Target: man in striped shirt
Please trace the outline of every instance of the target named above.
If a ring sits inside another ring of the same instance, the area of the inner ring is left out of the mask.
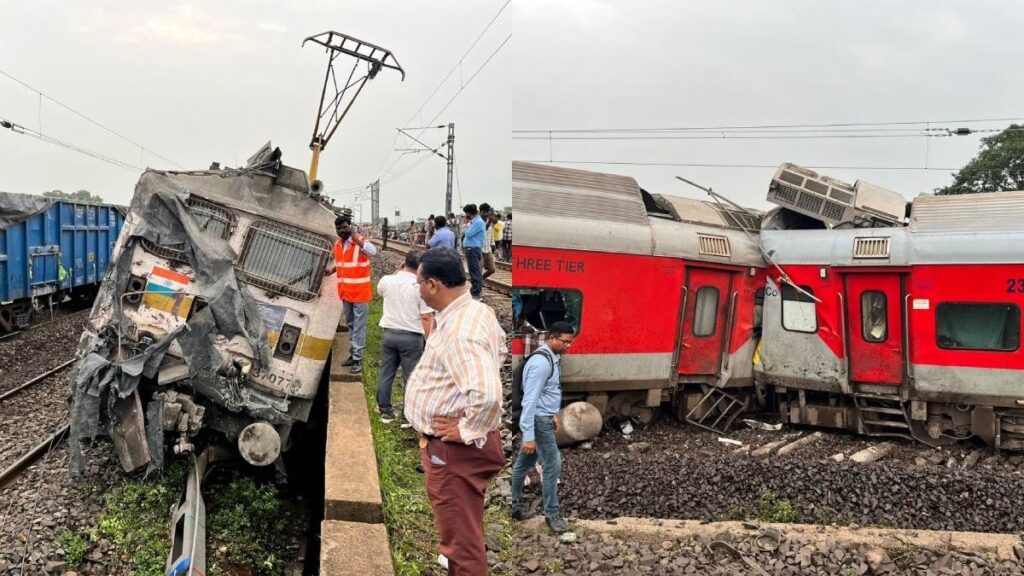
[[[502,385],[499,372],[507,354],[505,336],[491,307],[472,299],[466,287],[466,276],[460,256],[454,249],[438,247],[422,254],[417,277],[421,298],[436,311],[434,325],[422,356],[408,383],[405,399],[405,417],[421,436],[420,445],[427,490],[441,538],[441,553],[449,560],[449,575],[486,575],[488,570],[483,530],[484,495],[487,483],[505,464],[499,428],[502,409]]]

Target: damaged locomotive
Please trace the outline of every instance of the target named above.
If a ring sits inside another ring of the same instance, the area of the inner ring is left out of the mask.
[[[211,431],[235,444],[248,463],[262,467],[280,462],[280,454],[288,449],[294,426],[309,420],[342,311],[331,269],[336,210],[310,184],[304,171],[281,164],[281,152],[267,144],[242,168],[184,172],[147,170],[138,182],[125,225],[79,346],[72,386],[71,452],[73,470],[82,469],[81,441],[109,434],[124,471],[162,468],[166,441],[176,454],[193,453],[201,431]]]

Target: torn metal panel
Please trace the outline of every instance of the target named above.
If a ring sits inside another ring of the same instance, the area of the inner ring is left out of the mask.
[[[333,263],[334,212],[310,193],[303,171],[280,165],[280,150],[269,148],[254,156],[254,163],[245,169],[195,172],[146,171],[140,179],[114,257],[94,305],[90,323],[79,347],[78,365],[72,381],[72,468],[82,468],[79,440],[118,431],[125,439],[122,462],[127,471],[147,462],[137,452],[148,444],[150,469],[161,467],[165,434],[172,434],[176,454],[193,451],[192,438],[205,428],[221,431],[232,441],[243,427],[257,421],[266,422],[284,436],[294,422],[307,419],[342,311],[334,276],[325,274]],[[139,393],[147,402],[146,424],[142,424],[142,409],[124,410],[121,402]],[[210,418],[224,412],[239,420],[222,425]]]

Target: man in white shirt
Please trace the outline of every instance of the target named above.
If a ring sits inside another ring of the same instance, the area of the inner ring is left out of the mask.
[[[392,402],[393,382],[400,363],[404,379],[407,383],[424,349],[425,339],[429,334],[433,318],[433,310],[422,300],[416,276],[422,251],[412,249],[406,256],[403,267],[393,274],[382,277],[377,286],[377,292],[383,297],[383,315],[378,325],[384,329],[381,346],[381,363],[380,378],[377,393],[377,409],[382,423],[387,424],[393,422],[395,418]]]

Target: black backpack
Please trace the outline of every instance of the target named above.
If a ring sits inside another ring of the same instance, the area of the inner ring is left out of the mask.
[[[513,371],[512,377],[510,413],[511,419],[510,428],[515,432],[519,432],[519,424],[523,409],[522,405],[523,395],[523,372],[528,361],[534,356],[539,354],[544,356],[549,361],[549,375],[554,372],[554,362],[549,353],[542,349],[538,349],[526,357]]]

